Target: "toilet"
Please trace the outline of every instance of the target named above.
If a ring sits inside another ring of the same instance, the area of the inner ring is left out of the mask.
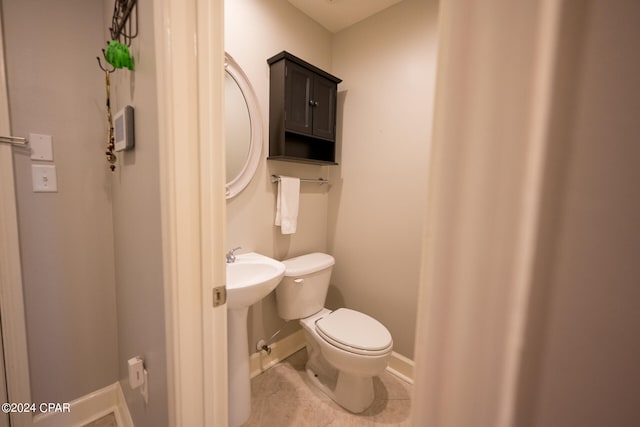
[[[306,371],[310,381],[341,406],[354,413],[361,413],[370,406],[374,398],[373,377],[381,374],[385,369],[392,351],[393,343],[391,335],[384,325],[366,314],[345,308],[340,308],[333,311],[324,307],[332,270],[335,263],[333,256],[322,253],[312,253],[282,261],[285,266],[284,277],[276,289],[276,297],[278,313],[280,317],[286,320],[298,319],[303,329],[308,355]]]

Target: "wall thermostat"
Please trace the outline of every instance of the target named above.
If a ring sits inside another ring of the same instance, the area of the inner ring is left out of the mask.
[[[115,147],[115,151],[120,151],[133,149],[135,141],[134,140],[134,113],[133,106],[126,106],[115,115],[114,119]]]

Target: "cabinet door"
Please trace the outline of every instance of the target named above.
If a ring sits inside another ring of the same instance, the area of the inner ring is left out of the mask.
[[[314,136],[330,140],[335,140],[335,132],[336,84],[333,82],[321,76],[314,76],[312,100],[313,107],[312,112],[312,132]]]
[[[311,135],[312,133],[312,111],[311,96],[313,76],[311,72],[291,62],[287,62],[286,67],[286,75],[285,79],[286,83],[285,122],[285,130]]]

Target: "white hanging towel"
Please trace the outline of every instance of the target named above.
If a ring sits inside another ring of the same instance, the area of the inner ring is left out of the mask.
[[[299,201],[300,178],[281,176],[278,187],[276,210],[275,225],[280,226],[282,234],[291,234],[296,233]]]

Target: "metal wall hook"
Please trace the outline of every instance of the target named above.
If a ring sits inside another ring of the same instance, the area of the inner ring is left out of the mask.
[[[138,21],[137,0],[115,0],[112,21],[112,27],[109,28],[112,39],[120,41],[123,39],[125,44],[130,47],[132,39],[138,36]],[[135,7],[135,15],[131,14]]]
[[[115,71],[116,68],[112,66],[112,70],[111,68],[110,70],[102,66],[101,60],[100,57],[97,56],[96,58],[98,62],[99,66],[101,70],[107,73],[111,73]],[[105,51],[105,49],[102,49],[103,57],[105,56]],[[105,61],[106,61],[106,57],[105,57]],[[108,65],[108,62],[107,63]]]
[[[112,21],[112,27],[109,29],[111,34],[112,40],[124,44],[129,47],[133,38],[137,37],[138,33],[138,21],[137,0],[115,0]],[[96,57],[100,69],[105,72],[106,92],[107,122],[108,126],[107,143],[105,154],[111,171],[115,171],[117,158],[114,153],[115,143],[113,121],[110,102],[110,81],[109,76],[118,68],[126,67],[132,70],[133,66],[129,51],[126,48],[127,61],[122,65],[117,59],[113,64],[108,61],[105,49],[101,49],[105,61],[108,65],[107,67],[103,66],[100,56]],[[131,14],[135,8],[135,14]]]

